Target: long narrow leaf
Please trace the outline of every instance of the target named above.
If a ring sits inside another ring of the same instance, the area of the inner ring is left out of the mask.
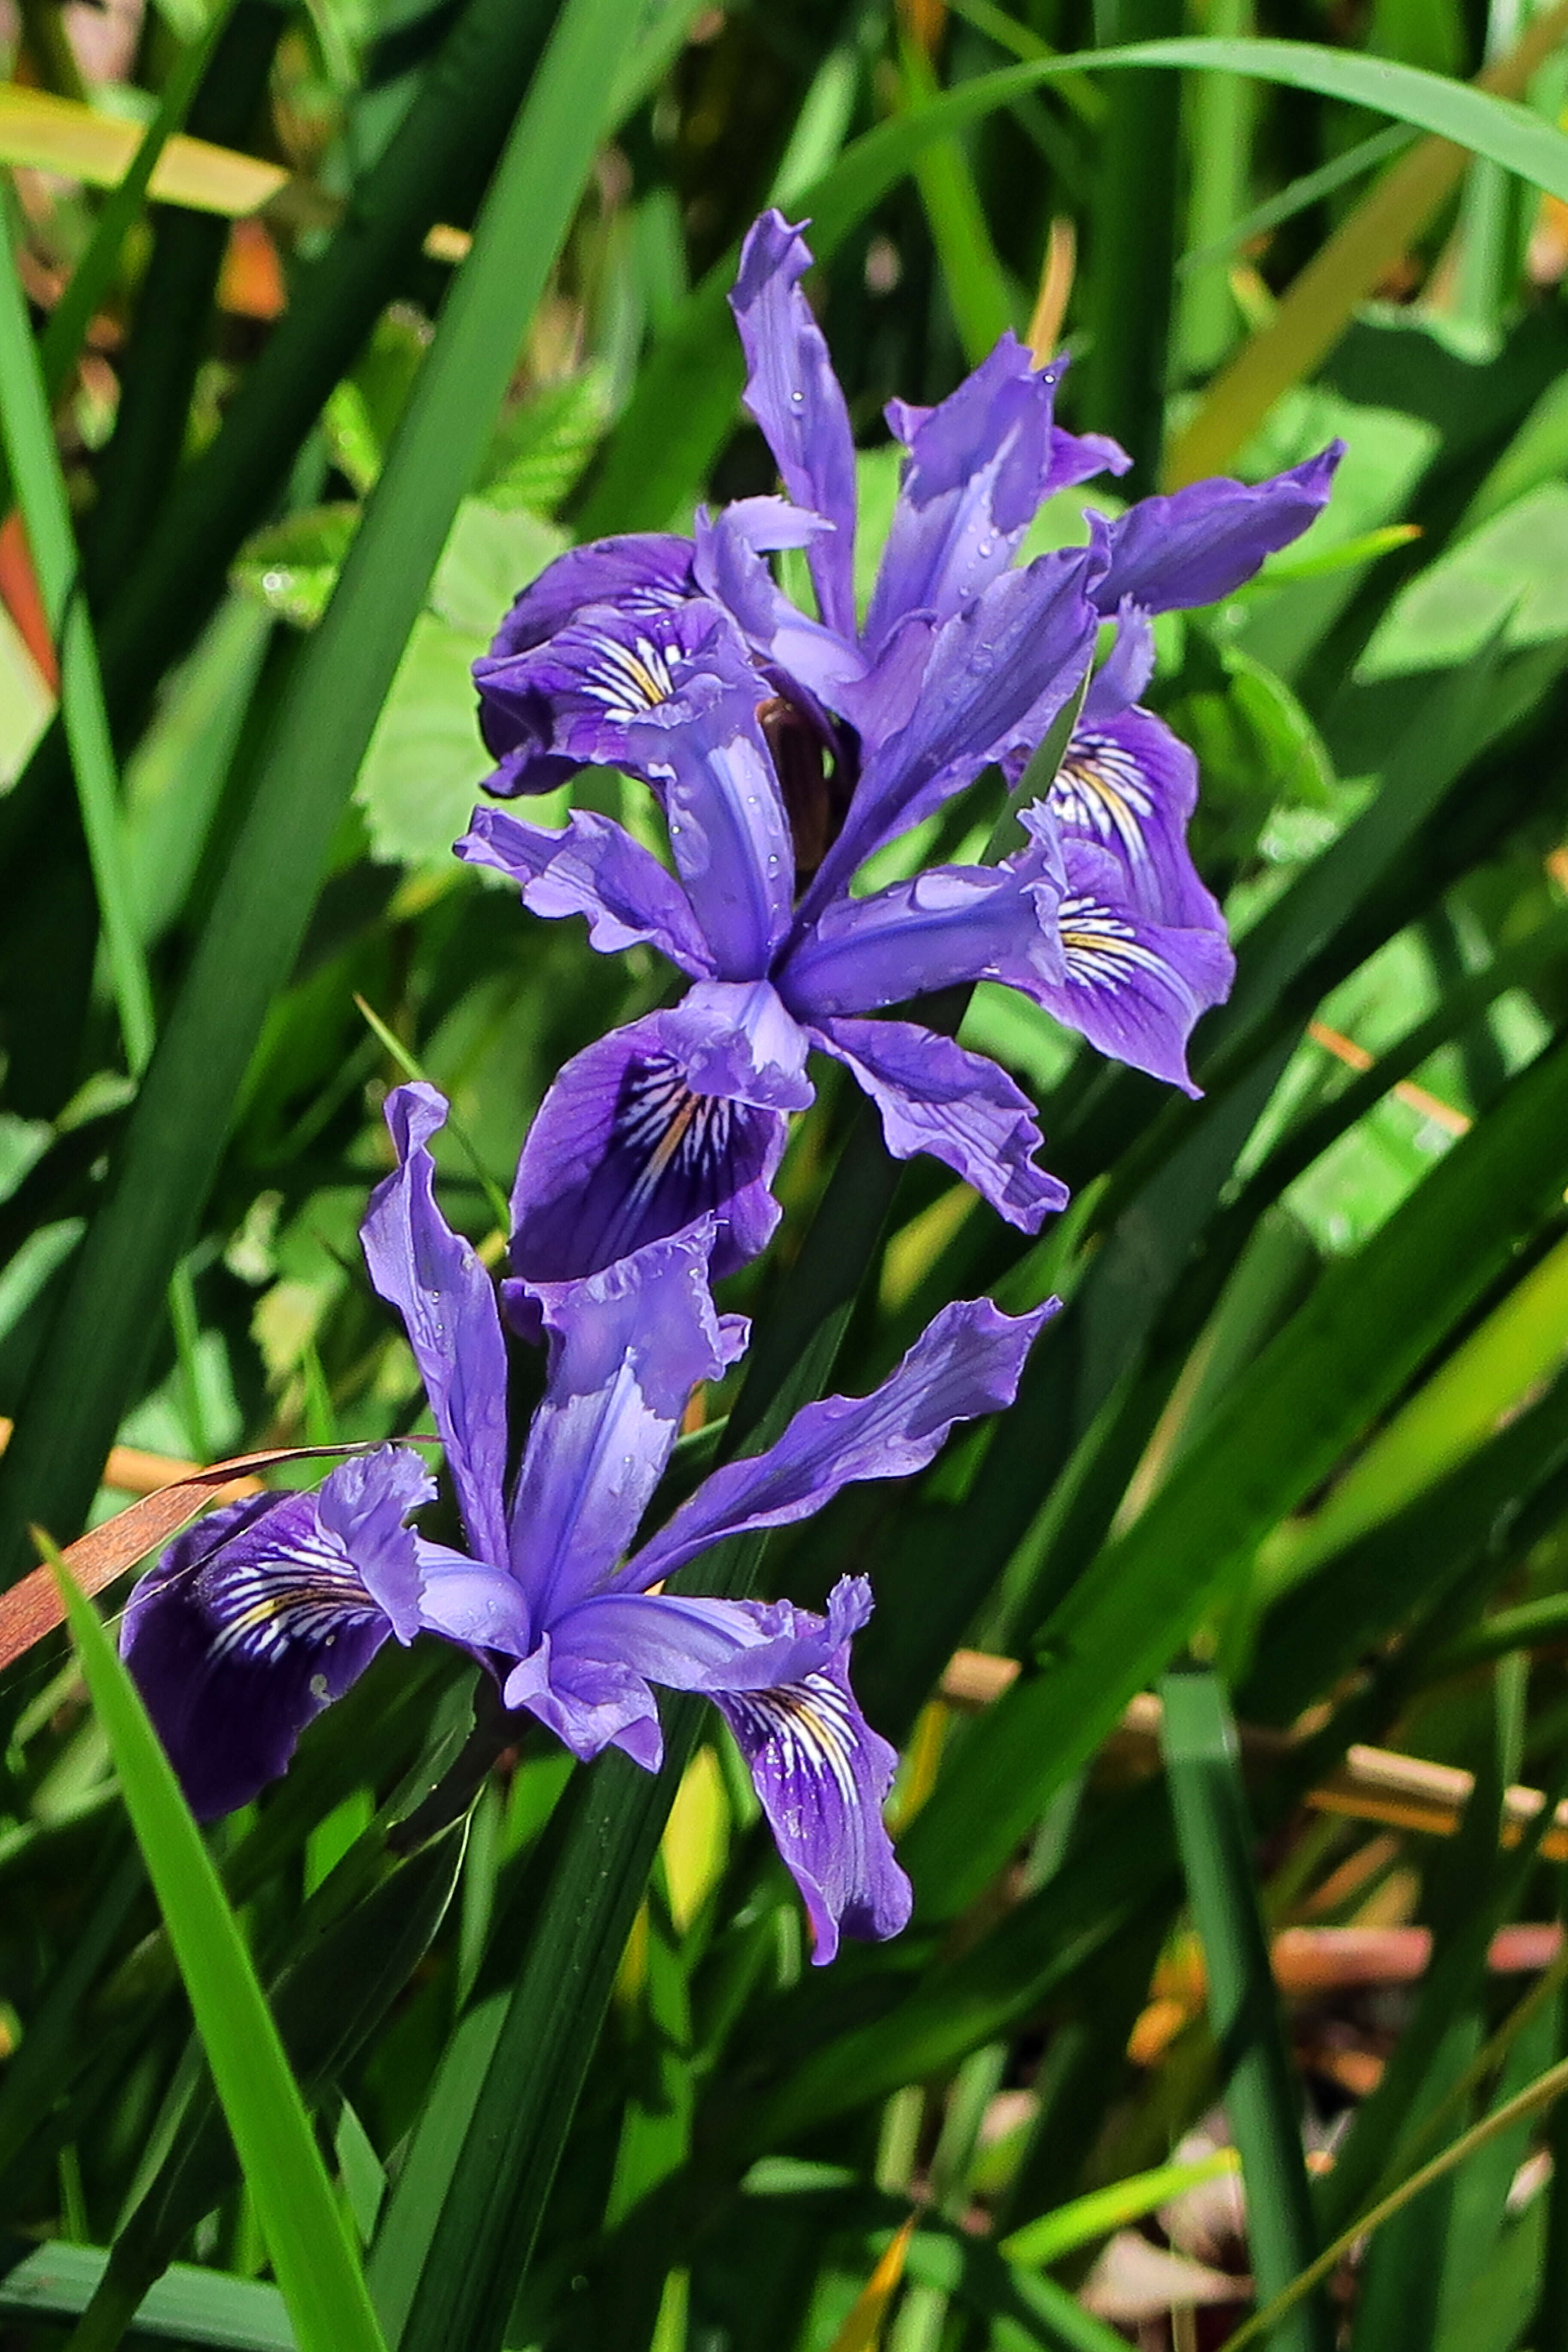
[[[1164,1754],[1177,1833],[1194,1918],[1205,1957],[1210,2021],[1224,2068],[1227,2112],[1243,2161],[1252,2266],[1262,2300],[1281,2292],[1316,2256],[1316,2234],[1302,2153],[1300,2097],[1289,2067],[1250,1861],[1250,1838],[1234,1727],[1217,1680],[1210,1670],[1199,1668],[1169,1675],[1163,1680]],[[1279,2336],[1279,2352],[1325,2352],[1331,2336],[1327,2309],[1316,2299],[1300,2305]]]
[[[75,1588],[58,1554],[50,1549],[88,1685],[114,1757],[122,1791],[154,1886],[301,2352],[384,2352],[384,2343],[273,2020],[204,1844],[132,1684],[89,1603]]]

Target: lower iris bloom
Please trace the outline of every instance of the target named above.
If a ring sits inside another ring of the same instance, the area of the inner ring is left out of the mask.
[[[207,1819],[233,1809],[285,1769],[305,1724],[350,1685],[385,1640],[434,1633],[474,1654],[498,1677],[506,1706],[531,1712],[584,1760],[614,1744],[649,1770],[662,1759],[656,1686],[701,1693],[718,1706],[733,1733],[780,1850],[805,1900],[819,1964],[833,1958],[840,1934],[881,1938],[904,1925],[911,1899],[880,1817],[897,1759],[860,1714],[847,1675],[849,1644],[872,1606],[864,1577],[841,1579],[820,1615],[788,1603],[691,1597],[658,1588],[727,1537],[809,1517],[849,1481],[906,1475],[931,1461],[953,1423],[1010,1403],[1031,1341],[1054,1304],[1011,1319],[983,1299],[945,1308],[884,1384],[865,1398],[835,1397],[803,1409],[771,1449],[716,1471],[640,1548],[627,1551],[667,1463],[693,1387],[723,1372],[745,1346],[744,1322],[715,1315],[708,1280],[712,1226],[700,1222],[584,1281],[535,1286],[531,1302],[549,1339],[549,1378],[513,1480],[507,1481],[506,1360],[496,1292],[472,1248],[450,1230],[434,1201],[430,1142],[447,1110],[433,1088],[405,1086],[386,1106],[399,1165],[374,1195],[362,1234],[374,1285],[401,1315],[430,1400],[462,1515],[467,1551],[434,1543],[406,1523],[436,1488],[421,1461],[392,1445],[337,1467],[316,1493],[266,1495],[214,1512],[174,1543],[131,1596],[121,1647],[195,1810]]]
[[[1015,1224],[1033,1232],[1067,1192],[1035,1160],[1041,1138],[1029,1100],[996,1066],[914,1022],[874,1017],[921,994],[987,978],[1015,985],[1105,1052],[1192,1092],[1186,1045],[1197,1018],[1227,994],[1234,969],[1220,909],[1198,879],[1184,838],[1196,783],[1191,753],[1137,698],[1152,667],[1147,614],[1225,596],[1305,529],[1327,499],[1339,446],[1261,485],[1213,480],[1090,520],[1090,544],[1015,562],[1043,499],[1129,461],[1112,441],[1068,434],[1053,419],[1060,364],[1042,369],[1011,334],[936,408],[891,403],[887,420],[908,452],[891,527],[863,621],[854,598],[855,456],[847,404],[799,282],[811,259],[800,231],[769,212],[749,234],[731,302],[749,366],[745,402],[769,441],[786,496],[743,499],[697,520],[695,536],[634,534],[569,551],[518,599],[477,672],[482,733],[499,763],[487,789],[502,797],[553,788],[586,762],[616,765],[652,787],[667,817],[673,874],[609,820],[580,812],[562,833],[480,808],[458,853],[509,875],[536,914],[585,914],[599,950],[651,942],[696,983],[679,1006],[602,1040],[563,1071],[530,1135],[513,1261],[531,1279],[582,1276],[706,1213],[721,1220],[716,1274],[756,1254],[777,1220],[770,1188],[790,1112],[808,1102],[807,1048],[837,1057],[877,1103],[890,1151],[942,1158]],[[1103,623],[1117,630],[1050,794],[1025,813],[1026,848],[995,869],[942,866],[868,896],[856,887],[865,862],[999,762],[1015,779],[1087,677]],[[770,555],[804,549],[818,615],[797,609],[773,577]]]

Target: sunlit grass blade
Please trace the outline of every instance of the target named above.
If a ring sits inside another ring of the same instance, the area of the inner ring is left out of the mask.
[[[1447,2176],[1471,2155],[1519,2124],[1549,2109],[1568,2091],[1568,2061],[1562,2061],[1511,2100],[1503,2104],[1410,2176],[1322,2250],[1314,2262],[1227,2338],[1228,2346],[1240,2352],[1247,2346],[1269,2342],[1283,2321],[1334,2268],[1359,2239],[1369,2236],[1433,2184]]]
[[[1005,330],[1016,324],[1013,301],[990,233],[972,167],[962,145],[955,141],[939,141],[925,149],[914,163],[915,175],[941,266],[946,293],[969,366],[977,366]],[[912,107],[927,104],[939,89],[927,53],[908,37],[901,45],[902,79]]]
[[[139,131],[135,122],[101,113],[77,100],[11,83],[0,85],[0,162],[53,171],[98,187],[117,188],[136,169],[149,131]],[[284,167],[166,131],[150,173],[152,197],[233,218],[256,211],[278,193],[289,177]]]
[[[111,1193],[86,1236],[64,1304],[0,1473],[0,1492],[14,1497],[9,1536],[26,1515],[66,1526],[79,1520],[146,1355],[150,1321],[213,1176],[237,1096],[269,1003],[286,978],[303,935],[321,869],[458,503],[473,479],[522,335],[574,213],[604,123],[596,62],[625,27],[631,0],[570,0],[512,134],[476,231],[324,621],[310,641],[273,734],[189,972],[132,1118]]]
[[[202,1841],[138,1696],[94,1612],[50,1548],[87,1683],[115,1759],[125,1801],[166,1922],[214,2077],[240,2158],[301,2352],[384,2352],[384,2343],[298,2090],[249,1958]]]
[[[1085,360],[1084,414],[1126,449],[1134,462],[1128,486],[1139,495],[1155,487],[1163,443],[1177,219],[1181,83],[1174,75],[1154,74],[1119,78],[1109,87],[1105,119],[1100,129],[1091,206],[1089,275],[1079,304],[1090,341]],[[1109,0],[1097,13],[1097,26],[1113,41],[1180,31],[1183,16],[1181,0]]]
[[[1318,1480],[1549,1211],[1568,1172],[1562,1119],[1568,1101],[1568,1044],[1559,1044],[1531,1068],[1440,1164],[1365,1248],[1331,1270],[1134,1524],[1103,1550],[1039,1633],[1040,1670],[1023,1679],[985,1717],[912,1827],[905,1852],[926,1903],[943,1914],[974,1896],[1063,1778],[1088,1757],[1132,1693],[1165,1664],[1218,1584]]]
[[[1235,2150],[1227,2147],[1192,2160],[1173,2162],[1090,2192],[1017,2229],[999,2243],[1010,2262],[1046,2265],[1120,2227],[1131,2225],[1190,2189],[1236,2171],[1239,2160]]]
[[[236,0],[218,0],[205,32],[185,48],[165,84],[156,111],[146,127],[125,175],[111,191],[95,226],[92,240],[72,274],[64,294],[51,313],[40,341],[39,359],[47,394],[51,401],[57,396],[80,350],[89,321],[112,281],[129,232],[147,197],[155,171],[188,112],[236,5]]]
[[[1247,2240],[1259,2298],[1266,2300],[1282,2291],[1315,2257],[1316,2236],[1302,2151],[1302,2103],[1288,2058],[1251,1862],[1252,1836],[1241,1786],[1235,1729],[1217,1679],[1206,1667],[1169,1674],[1162,1683],[1164,1761],[1193,1913],[1205,1957],[1210,2022],[1223,2067],[1226,2111],[1241,2158],[1247,2192]],[[1331,2339],[1328,2313],[1319,2302],[1304,2302],[1276,2336],[1280,2352],[1325,2352]]]
[[[1251,338],[1213,385],[1168,452],[1166,473],[1173,487],[1198,478],[1229,463],[1284,390],[1307,379],[1345,330],[1357,306],[1409,245],[1461,177],[1465,160],[1461,147],[1447,143],[1466,134],[1424,113],[1391,107],[1405,121],[1436,133],[1395,163],[1292,282],[1268,324]],[[1560,5],[1534,18],[1512,50],[1487,68],[1475,88],[1426,77],[1458,96],[1492,94],[1492,102],[1507,105],[1517,125],[1528,110],[1511,103],[1521,97],[1532,75],[1568,33],[1568,8]],[[1400,70],[1366,58],[1356,63],[1373,73]]]

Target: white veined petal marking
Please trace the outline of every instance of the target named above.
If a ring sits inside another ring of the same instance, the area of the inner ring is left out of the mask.
[[[1146,972],[1168,979],[1168,968],[1163,960],[1138,939],[1133,924],[1089,897],[1063,898],[1058,912],[1061,942],[1070,982],[1094,989],[1113,989]]]
[[[735,1106],[726,1097],[700,1095],[689,1088],[679,1064],[661,1057],[629,1066],[616,1113],[615,1139],[639,1166],[632,1183],[628,1205],[641,1209],[670,1170],[690,1182],[721,1167],[728,1155]]]
[[[212,1654],[218,1658],[237,1652],[273,1660],[297,1640],[326,1645],[349,1623],[382,1614],[347,1559],[323,1545],[312,1544],[295,1551],[249,1562],[223,1575],[219,1591],[209,1603],[219,1621]]]
[[[1073,736],[1050,791],[1047,804],[1058,820],[1110,847],[1120,847],[1133,866],[1147,866],[1151,858],[1143,827],[1153,814],[1153,798],[1142,770],[1130,752],[1111,737],[1088,732]]]
[[[831,1777],[852,1813],[858,1807],[858,1792],[854,1774],[855,1725],[847,1696],[827,1675],[813,1672],[798,1682],[760,1691],[725,1694],[726,1709],[755,1735],[766,1739],[773,1748],[785,1776]]]
[[[584,691],[604,706],[612,719],[632,721],[668,698],[675,691],[667,659],[660,648],[642,635],[631,647],[614,638],[595,635],[593,638],[596,666],[589,669],[584,679]]]

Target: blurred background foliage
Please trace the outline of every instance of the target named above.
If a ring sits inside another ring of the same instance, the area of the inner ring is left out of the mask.
[[[646,950],[604,961],[448,856],[485,768],[468,672],[512,594],[575,537],[689,524],[694,501],[772,488],[722,299],[741,233],[769,201],[817,220],[813,288],[862,444],[862,511],[886,527],[897,476],[883,402],[939,399],[1008,325],[1070,355],[1065,421],[1124,439],[1139,494],[1218,467],[1257,477],[1342,435],[1350,448],[1328,513],[1234,600],[1162,622],[1154,700],[1203,763],[1196,847],[1239,940],[1236,997],[1198,1033],[1199,1104],[1102,1063],[1017,999],[981,988],[965,1024],[1034,1094],[1073,1210],[1024,1244],[930,1160],[894,1171],[832,1081],[790,1145],[780,1244],[729,1288],[759,1326],[746,1385],[703,1400],[676,1471],[816,1388],[867,1386],[948,1297],[1065,1297],[1014,1409],[903,1488],[860,1490],[766,1549],[763,1586],[810,1602],[849,1564],[877,1581],[858,1682],[905,1759],[893,1806],[919,1906],[906,1937],[810,1973],[796,1906],[730,1753],[676,1709],[667,1774],[575,1773],[541,1731],[505,1749],[456,1828],[415,1811],[471,1723],[471,1679],[450,1656],[389,1655],[307,1737],[289,1779],[208,1842],[289,2056],[384,2345],[411,2352],[999,2352],[1266,2342],[1302,2352],[1547,2352],[1568,2342],[1568,1966],[1559,1921],[1568,1776],[1568,10],[1516,0],[21,0],[0,15],[7,231],[0,355],[7,486],[0,508],[0,1391],[3,1576],[31,1567],[30,1520],[66,1540],[196,1460],[380,1437],[419,1425],[415,1367],[360,1277],[356,1222],[384,1159],[381,1097],[412,1066],[453,1098],[447,1206],[495,1262],[491,1199],[560,1061],[662,991]],[[223,1905],[145,1873],[146,1768],[51,1637],[0,1677],[0,2345],[201,2344],[331,2343],[267,2250],[271,2178],[207,2033],[237,2160],[192,2033]],[[1051,57],[1185,35],[1183,70],[1055,70]],[[1467,152],[1431,110],[1479,76],[1500,97]],[[960,856],[994,814],[982,789],[908,856]],[[1097,487],[1051,502],[1028,551],[1080,538]],[[574,793],[654,837],[634,791],[592,772]]]

